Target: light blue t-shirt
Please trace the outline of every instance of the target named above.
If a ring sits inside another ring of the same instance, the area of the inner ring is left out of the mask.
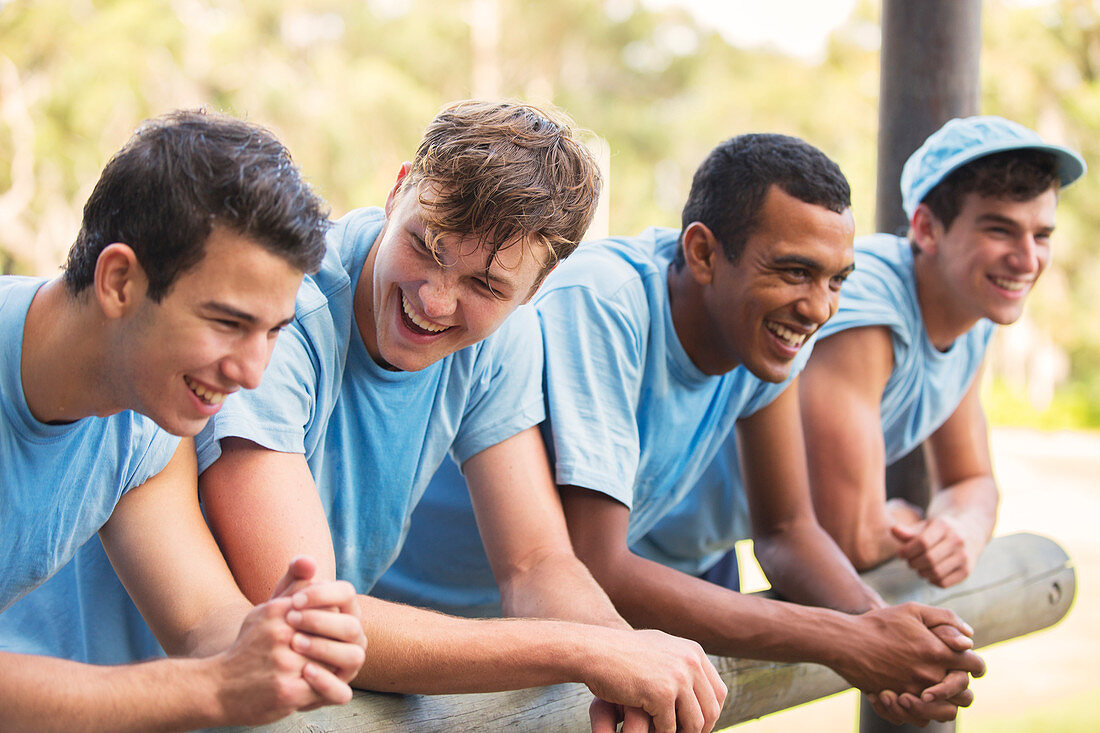
[[[94,664],[121,664],[165,654],[114,572],[99,539],[94,537],[51,579],[0,617],[0,639],[18,640],[6,650],[61,657]],[[296,296],[295,320],[282,331],[277,342],[295,341],[309,357],[299,369],[281,360],[291,350],[275,348],[271,363],[301,377],[300,389],[274,408],[316,404],[331,405],[338,387],[348,338],[336,339],[336,331],[350,332],[351,308],[340,308],[346,302],[334,296],[331,303],[317,283],[325,283],[330,293],[346,291],[349,280],[337,252],[329,251],[316,278],[306,277]],[[243,397],[242,391],[229,396],[219,415]],[[209,443],[210,423],[196,441],[196,445]],[[318,438],[314,435],[307,447],[315,451]],[[312,341],[302,335],[307,332],[317,335]],[[208,445],[205,454],[215,453]],[[55,609],[66,609],[64,615]]]
[[[537,323],[531,307],[521,307],[491,336],[416,372],[387,371],[370,357],[353,320],[352,297],[365,261],[385,221],[382,209],[359,209],[348,214],[330,231],[328,261],[339,261],[340,267],[324,267],[303,296],[314,302],[300,309],[289,338],[280,337],[260,387],[225,405],[199,439],[200,471],[220,455],[219,439],[230,436],[244,437],[272,450],[305,453],[326,510],[334,542],[338,577],[352,582],[361,593],[368,593],[401,548],[412,512],[430,479],[447,455],[460,462],[542,421],[544,414],[539,377],[542,365]]]
[[[131,411],[56,425],[40,423],[31,413],[24,396],[20,367],[24,326],[30,302],[46,280],[3,276],[0,280],[0,406],[3,423],[0,438],[0,564],[4,569],[0,585],[0,650],[54,654],[55,647],[32,636],[58,619],[69,620],[71,605],[79,600],[64,582],[53,582],[66,574],[67,564],[90,539],[98,546],[95,534],[108,519],[122,496],[164,469],[179,444],[179,438],[169,435],[151,420]]]
[[[886,326],[891,332],[894,366],[883,393],[880,412],[888,465],[903,457],[937,430],[953,413],[972,384],[982,362],[996,325],[984,318],[944,351],[940,351],[933,345],[926,332],[917,295],[912,253],[907,239],[886,233],[858,238],[855,251],[856,269],[844,284],[838,313],[821,330],[821,339],[848,329],[869,326]]]
[[[773,401],[805,365],[812,343],[804,345],[785,383],[765,383],[740,366],[725,375],[707,376],[692,363],[674,329],[668,298],[667,269],[677,247],[679,229],[651,228],[634,238],[617,238],[585,243],[550,275],[535,301],[545,346],[545,381],[548,421],[543,427],[554,465],[557,483],[599,490],[631,509],[627,541],[634,546],[696,483],[739,418],[751,415]],[[461,475],[450,465],[435,477],[418,510],[404,551],[376,589],[383,596],[475,616],[499,611],[499,602],[485,556],[476,541],[477,529]],[[708,506],[698,519],[705,524]]]
[[[643,557],[692,575],[700,576],[726,554],[738,540],[751,537],[751,521],[744,486],[736,434],[732,432],[718,449],[714,458],[691,489],[652,529],[633,546],[634,551]]]

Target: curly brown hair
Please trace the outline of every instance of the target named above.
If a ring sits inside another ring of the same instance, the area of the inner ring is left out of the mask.
[[[931,190],[921,202],[927,205],[947,231],[960,212],[967,194],[976,192],[979,196],[1016,201],[1029,201],[1059,185],[1059,166],[1057,158],[1049,152],[1030,149],[1015,149],[991,154],[977,159],[953,171]]]
[[[559,112],[552,113],[523,103],[468,100],[447,105],[439,112],[426,129],[402,188],[416,187],[427,219],[429,247],[435,252],[441,235],[476,236],[480,246],[488,246],[487,270],[500,250],[523,242],[546,245],[548,256],[534,286],[538,285],[555,264],[573,252],[592,220],[602,183],[597,164],[586,146],[578,138],[571,121]]]

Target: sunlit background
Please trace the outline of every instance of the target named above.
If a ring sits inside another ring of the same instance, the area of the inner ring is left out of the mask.
[[[356,206],[380,204],[427,121],[444,102],[470,96],[509,97],[559,106],[588,131],[608,170],[608,196],[599,227],[626,235],[653,224],[676,225],[692,172],[707,151],[726,137],[751,130],[801,135],[837,159],[852,181],[858,232],[870,233],[873,220],[880,6],[876,0],[542,0],[300,0],[0,0],[0,272],[53,274],[78,229],[81,206],[107,159],[143,118],[179,107],[207,106],[266,124],[278,133],[337,216]],[[984,0],[981,111],[1014,118],[1081,152],[1095,171],[1063,194],[1053,264],[1032,296],[1024,320],[999,334],[985,385],[986,406],[994,425],[1047,430],[1100,428],[1100,207],[1096,206],[1100,167],[1100,3],[1090,0]],[[995,451],[1014,445],[1008,463],[1054,437],[1018,431],[994,433]],[[1084,459],[1100,455],[1100,443],[1086,434],[1073,437]],[[1082,515],[1074,506],[1059,505],[1059,517]],[[1081,729],[1095,730],[1100,720],[1093,712]],[[1006,487],[1006,519],[1016,510]],[[966,726],[980,729],[980,709]],[[1075,557],[1096,547],[1070,547]]]

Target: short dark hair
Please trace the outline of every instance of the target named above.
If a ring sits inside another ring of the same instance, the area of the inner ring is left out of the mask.
[[[1058,158],[1052,153],[1034,149],[1015,149],[994,153],[974,160],[951,172],[921,200],[947,230],[957,217],[968,194],[975,193],[981,196],[1021,202],[1033,199],[1053,188],[1057,188],[1060,182]]]
[[[734,137],[717,146],[695,171],[689,196],[682,213],[682,228],[686,229],[693,221],[706,225],[721,243],[728,261],[737,262],[748,239],[759,225],[761,212],[769,188],[773,185],[803,202],[822,206],[839,214],[851,206],[850,185],[838,165],[815,147],[798,138],[785,135],[756,133]],[[677,267],[684,265],[683,247],[677,250],[673,263]]]
[[[491,247],[489,264],[499,250],[528,237],[548,247],[548,259],[539,275],[536,286],[556,263],[574,251],[593,218],[602,180],[595,159],[582,142],[568,117],[522,103],[467,100],[446,105],[428,125],[403,187],[430,186],[436,198],[421,201],[434,234],[476,235]]]
[[[271,132],[257,125],[204,110],[179,110],[144,122],[105,167],[84,208],[82,226],[65,264],[64,282],[74,296],[92,284],[97,259],[105,247],[118,241],[132,248],[147,277],[149,298],[158,303],[182,273],[199,263],[204,255],[206,241],[216,225],[251,239],[304,273],[317,271],[324,253],[324,234],[329,225],[325,204],[302,178],[289,153]]]

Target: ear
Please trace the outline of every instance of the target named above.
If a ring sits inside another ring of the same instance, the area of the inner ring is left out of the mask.
[[[693,222],[682,232],[681,243],[686,265],[695,280],[701,285],[707,285],[713,280],[716,263],[716,258],[725,256],[720,243],[709,228],[700,222]]]
[[[145,294],[148,284],[147,278],[133,251],[128,245],[121,243],[112,243],[102,250],[98,257],[94,273],[93,287],[96,299],[107,318],[120,318],[132,310],[141,296]]]
[[[918,205],[910,221],[910,230],[912,239],[923,253],[931,255],[936,253],[939,242],[943,235],[943,226],[927,205],[922,203]]]
[[[412,163],[407,161],[401,165],[394,185],[391,189],[387,197],[384,210],[387,217],[391,214],[395,199],[411,170]]]

